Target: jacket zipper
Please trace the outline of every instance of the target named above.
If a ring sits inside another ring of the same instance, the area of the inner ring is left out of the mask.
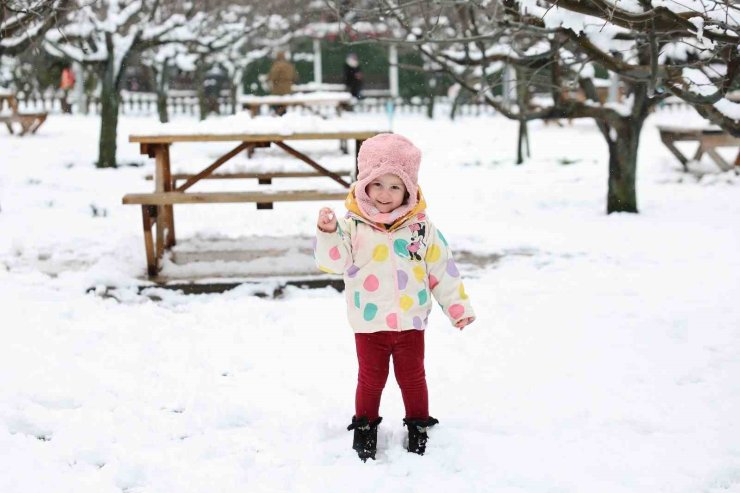
[[[388,241],[389,255],[391,258],[391,262],[393,271],[393,275],[395,299],[395,310],[397,326],[395,330],[399,332],[402,330],[401,325],[400,298],[400,292],[398,286],[398,269],[394,253],[392,238],[392,232],[387,230],[383,230],[371,223],[366,221],[361,218],[361,221],[377,231],[385,233]],[[409,226],[407,225],[394,230],[398,231]]]
[[[393,247],[392,240],[392,235],[390,231],[386,231],[387,239],[388,239],[389,255],[391,257],[391,261],[393,272],[393,281],[395,297],[395,306],[396,322],[397,326],[395,330],[401,332],[401,325],[400,312],[398,309],[400,306],[400,294],[398,286],[398,270]]]

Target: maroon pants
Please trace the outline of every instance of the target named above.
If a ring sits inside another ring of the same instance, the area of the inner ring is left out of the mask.
[[[392,355],[395,377],[401,390],[407,418],[428,419],[428,393],[424,365],[424,331],[419,330],[398,331],[384,331],[366,334],[355,334],[356,347],[359,367],[355,404],[355,416],[360,417],[365,416],[371,421],[378,418],[381,397],[389,372],[389,362]]]

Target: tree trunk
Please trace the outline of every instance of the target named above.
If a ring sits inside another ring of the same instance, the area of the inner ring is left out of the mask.
[[[522,164],[526,158],[530,157],[529,137],[528,132],[528,122],[525,120],[520,120],[519,130],[518,134],[517,157],[516,164]]]
[[[530,154],[528,127],[528,121],[523,119],[519,121],[519,128],[517,144],[517,159],[516,164],[522,164],[525,158],[529,158]],[[529,102],[529,96],[527,87],[524,82],[525,78],[521,69],[515,69],[516,79],[516,90],[517,104],[520,113],[526,113]]]
[[[629,118],[624,118],[622,128],[616,129],[617,139],[608,141],[609,153],[609,171],[607,205],[607,213],[620,212],[638,213],[636,187],[637,155],[643,121]]]
[[[451,109],[450,114],[450,120],[454,120],[457,114],[458,109],[460,104],[461,104],[462,100],[463,89],[461,88],[455,96],[453,100]]]
[[[197,98],[198,98],[199,118],[201,121],[206,119],[209,110],[204,87],[205,75],[205,70],[202,68],[205,64],[200,63],[196,69],[195,73]]]
[[[167,99],[168,71],[168,60],[165,60],[161,66],[153,70],[155,74],[157,97],[157,107],[160,123],[167,123],[169,120],[168,116]]]
[[[236,84],[231,83],[229,86],[229,97],[231,104],[231,114],[233,115],[237,113],[238,97],[238,88]]]
[[[631,90],[633,102],[630,116],[622,117],[617,125],[609,129],[604,125],[600,125],[600,129],[607,140],[609,149],[609,173],[607,203],[607,213],[620,212],[638,213],[637,203],[636,182],[637,158],[641,131],[645,120],[655,102],[649,95],[649,89],[647,83],[632,83]],[[648,63],[649,57],[642,52],[640,59],[642,63]]]
[[[120,96],[116,82],[114,62],[112,55],[104,66],[101,81],[101,125],[99,145],[99,158],[97,164],[97,168],[114,168],[117,166],[116,159],[116,143]]]

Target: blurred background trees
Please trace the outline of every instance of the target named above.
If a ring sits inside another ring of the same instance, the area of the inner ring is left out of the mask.
[[[492,0],[488,1],[306,0],[242,1],[216,0],[189,2],[178,0],[2,0],[0,18],[0,84],[26,93],[56,90],[62,67],[75,63],[80,93],[99,95],[101,120],[98,166],[117,166],[115,140],[122,91],[156,93],[160,121],[169,121],[167,97],[180,89],[197,94],[200,118],[221,110],[219,101],[225,96],[235,112],[238,93],[265,94],[264,78],[277,50],[287,51],[300,76],[299,86],[319,90],[342,84],[342,62],[350,52],[357,53],[362,68],[365,95],[423,100],[432,116],[436,97],[445,95],[453,99],[452,114],[461,100],[483,101],[500,114],[520,122],[519,161],[524,161],[529,147],[528,121],[587,118],[594,119],[609,149],[608,212],[637,212],[635,181],[641,128],[650,111],[671,97],[683,100],[711,123],[740,136],[738,103],[729,96],[740,88],[740,5],[722,0],[696,0],[689,5],[643,0],[626,5],[615,0]]]

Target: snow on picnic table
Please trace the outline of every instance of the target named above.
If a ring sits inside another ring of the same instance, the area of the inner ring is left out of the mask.
[[[267,95],[263,96],[253,95],[240,95],[237,103],[256,104],[302,103],[311,104],[349,102],[354,97],[348,92],[337,92],[323,91],[321,92],[295,93],[284,95]]]
[[[289,113],[279,118],[268,116],[250,117],[247,112],[240,112],[234,115],[220,118],[213,118],[202,121],[192,120],[177,120],[164,124],[151,121],[142,122],[132,133],[132,137],[190,135],[268,135],[321,134],[333,134],[345,132],[360,132],[371,131],[380,133],[388,131],[388,125],[387,121],[353,117],[349,116],[340,118],[324,119],[317,116],[301,115],[294,113]]]
[[[0,298],[2,305],[0,360],[0,489],[3,493],[72,492],[407,492],[740,492],[740,335],[739,178],[734,172],[721,173],[708,160],[691,164],[687,174],[659,140],[653,115],[643,131],[638,175],[640,215],[604,214],[607,177],[606,147],[590,120],[575,121],[572,126],[531,124],[532,157],[522,166],[512,164],[517,124],[495,117],[429,120],[413,116],[397,118],[393,129],[417,142],[425,155],[420,175],[431,216],[461,258],[480,259],[460,266],[479,319],[460,334],[435,311],[426,337],[431,413],[442,422],[432,432],[425,457],[405,453],[402,398],[391,375],[382,401],[378,461],[362,464],[351,449],[351,434],[345,430],[353,410],[356,363],[353,337],[345,322],[343,295],[331,289],[288,289],[282,299],[258,299],[249,284],[222,294],[189,296],[156,288],[138,293],[145,265],[139,208],[120,205],[124,193],[150,190],[153,163],[125,139],[148,123],[142,118],[121,118],[118,170],[95,170],[98,123],[93,117],[52,115],[37,135],[21,138],[0,134]],[[276,204],[275,210],[261,211],[240,204],[177,208],[179,246],[182,251],[217,244],[283,243],[288,250],[313,234],[318,204]],[[234,144],[173,144],[173,163],[197,170]],[[296,142],[300,149],[333,167],[345,166],[347,159],[332,142]],[[292,159],[273,149],[258,149],[255,164],[271,169],[293,166]],[[368,124],[384,124],[385,116],[367,117]],[[227,273],[238,266],[225,262],[215,266]],[[102,287],[115,286],[112,298]],[[258,187],[249,181],[232,186]]]

